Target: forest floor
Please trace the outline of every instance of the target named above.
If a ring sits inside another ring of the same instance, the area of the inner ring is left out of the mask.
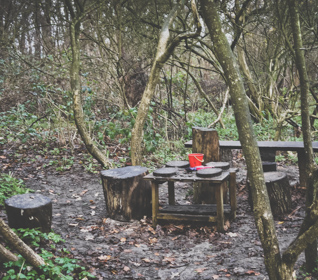
[[[46,163],[50,162],[52,156],[36,155],[37,148],[30,149],[22,145],[16,149],[0,149],[0,166],[2,170],[10,171],[24,180],[27,187],[50,198],[53,203],[53,216],[52,229],[67,241],[62,245],[69,250],[73,256],[80,260],[98,279],[268,279],[263,260],[263,252],[255,226],[252,212],[247,201],[248,195],[245,185],[246,181],[246,170],[240,151],[234,151],[232,164],[240,169],[237,174],[237,189],[238,209],[236,219],[229,224],[225,233],[218,233],[213,225],[165,224],[152,229],[150,217],[138,221],[126,222],[115,221],[107,217],[104,197],[99,172],[92,173],[83,164],[83,154],[80,148],[75,151],[72,166],[64,171],[56,171],[55,166]],[[280,164],[277,169],[287,172],[290,181],[292,194],[292,212],[275,220],[280,249],[284,250],[297,235],[301,223],[304,216],[304,190],[299,187],[297,166]],[[181,184],[176,187],[176,198],[178,203],[183,204],[191,203],[191,184]],[[299,279],[304,279],[300,269],[305,257],[301,255],[296,266]],[[160,203],[165,203],[167,199],[167,188],[160,187]],[[0,216],[6,220],[6,212],[2,209]]]

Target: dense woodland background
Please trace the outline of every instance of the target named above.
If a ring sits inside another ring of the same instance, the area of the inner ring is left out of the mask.
[[[1,144],[24,142],[36,139],[50,138],[62,145],[73,146],[78,139],[74,123],[70,85],[71,50],[69,24],[72,16],[63,1],[1,1],[0,37],[1,41],[1,87],[0,91],[1,127]],[[171,1],[109,1],[101,3],[90,1],[76,2],[83,10],[80,39],[80,71],[83,107],[87,128],[93,139],[105,150],[115,142],[128,148],[138,104],[146,85],[152,61],[155,54],[161,24],[171,9]],[[248,97],[251,112],[259,140],[301,140],[301,128],[299,102],[299,81],[291,51],[293,47],[292,36],[284,1],[221,1],[220,12],[223,26],[235,54],[238,58]],[[207,39],[207,29],[203,28],[199,37],[182,41],[162,70],[160,78],[147,118],[144,136],[145,153],[156,151],[162,144],[171,143],[176,140],[191,138],[191,126],[211,126],[218,129],[221,139],[238,140],[231,108],[231,103],[218,61],[215,56],[213,46]],[[302,1],[301,10],[302,32],[310,85],[310,108],[313,137],[316,137],[316,120],[318,91],[317,76],[317,1]],[[172,37],[193,27],[190,8],[185,8],[184,13],[178,17],[171,28]],[[221,117],[217,125],[215,121],[220,113]]]
[[[266,267],[272,279],[290,279],[295,255],[290,259],[279,252],[269,205],[264,190],[265,186],[260,168],[260,158],[254,155],[257,150],[256,144],[246,145],[253,136],[247,123],[244,131],[241,117],[251,116],[254,130],[258,140],[301,140],[304,134],[305,144],[317,139],[318,87],[317,76],[318,0],[290,1],[235,0],[231,1],[168,1],[148,0],[94,1],[78,0],[12,1],[0,0],[0,65],[0,147],[4,158],[12,152],[19,162],[32,160],[25,152],[31,150],[34,162],[41,159],[41,168],[54,166],[58,172],[69,170],[75,162],[74,153],[87,154],[86,147],[95,160],[88,156],[79,162],[87,171],[94,172],[100,168],[97,162],[107,168],[119,167],[131,163],[131,150],[141,158],[141,163],[151,169],[159,166],[169,159],[186,159],[186,151],[184,147],[185,140],[191,139],[192,126],[212,127],[217,129],[221,139],[238,140],[240,136],[252,184],[255,188],[255,200],[266,201],[255,212],[255,217],[264,250]],[[307,238],[315,239],[316,230],[317,187],[310,149],[307,144],[308,179],[312,180],[307,195],[308,219],[293,249]],[[240,79],[231,80],[236,74],[234,63],[237,59],[239,67],[238,75],[243,78],[244,88],[235,92],[235,88],[240,89]],[[235,101],[245,100],[245,91],[249,110],[232,106]],[[279,156],[295,162],[295,156],[291,153]],[[2,166],[4,172],[14,171],[9,163]],[[149,83],[152,87],[149,100],[145,100]],[[139,121],[139,115],[146,113],[145,124]],[[302,67],[298,60],[302,55],[306,59]],[[310,126],[304,124],[309,110]],[[136,124],[142,124],[143,131],[135,130]],[[307,69],[308,77],[301,74],[303,68]],[[226,55],[233,56],[232,62],[225,59]],[[197,21],[196,4],[201,18]],[[156,81],[155,69],[161,74]],[[274,252],[280,262],[271,258]],[[228,42],[218,40],[225,35]],[[226,45],[230,45],[230,54],[226,52]],[[297,39],[300,34],[302,41],[299,46]],[[278,263],[273,269],[270,262]],[[299,251],[307,246],[302,243]],[[219,23],[222,29],[216,28]]]

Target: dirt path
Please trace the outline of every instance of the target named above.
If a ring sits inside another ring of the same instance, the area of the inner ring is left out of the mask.
[[[75,165],[70,171],[62,174],[43,175],[26,181],[26,186],[51,198],[53,202],[53,230],[67,240],[65,246],[78,258],[91,267],[90,271],[100,279],[268,279],[263,262],[263,254],[254,223],[253,217],[247,202],[247,195],[244,187],[245,175],[244,168],[240,168],[237,178],[238,211],[236,220],[232,223],[225,234],[216,233],[213,227],[201,226],[178,225],[166,224],[153,229],[149,219],[129,223],[110,220],[107,216],[101,183],[99,174],[90,174],[84,171],[82,167]],[[280,221],[275,221],[281,249],[285,248],[297,234],[304,213],[303,208],[299,208],[292,216]],[[191,186],[183,185],[177,188],[176,197],[178,202],[189,203],[185,198]],[[290,168],[279,167],[279,170],[287,170],[290,175],[290,182],[295,185],[297,173],[295,167]],[[302,202],[299,196],[299,191],[293,186],[293,209],[297,208]],[[164,202],[167,198],[166,188],[161,188],[160,201]],[[299,264],[303,261],[303,256],[300,257]]]

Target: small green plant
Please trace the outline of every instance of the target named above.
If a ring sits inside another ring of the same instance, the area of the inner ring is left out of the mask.
[[[47,280],[45,279],[57,280],[61,279],[66,280],[96,278],[87,271],[85,267],[79,265],[78,260],[71,258],[70,254],[66,249],[56,250],[55,255],[45,249],[41,249],[41,253],[39,254],[44,260],[46,264],[39,269],[35,269],[29,264],[25,260],[20,254],[18,257],[18,261],[3,263],[4,267],[8,269],[5,276],[2,278],[3,280],[20,279],[28,279],[32,280],[39,279]],[[54,249],[56,244],[64,241],[61,236],[53,232],[47,233],[43,233],[36,229],[17,229],[16,232],[22,240],[33,247],[39,248],[39,243],[49,242]]]
[[[14,195],[21,194],[23,194],[31,191],[30,189],[26,188],[25,187],[23,181],[23,180],[16,178],[12,175],[12,173],[7,174],[3,173],[1,174],[0,172],[0,205],[3,205],[5,200],[9,198]]]

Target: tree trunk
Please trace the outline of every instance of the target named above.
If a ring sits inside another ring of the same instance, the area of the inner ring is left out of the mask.
[[[80,27],[81,22],[79,17],[83,14],[75,15],[73,10],[71,1],[67,0],[66,1],[67,6],[73,18],[73,19],[70,25],[70,32],[72,55],[72,62],[70,72],[70,78],[71,88],[73,95],[73,103],[74,117],[77,128],[80,135],[89,153],[103,166],[108,166],[109,164],[107,157],[104,154],[94,143],[89,134],[86,128],[85,120],[82,105],[81,95],[80,68],[80,47],[79,43]]]
[[[0,219],[0,233],[4,238],[7,242],[9,242],[12,247],[16,250],[32,265],[36,267],[37,267],[41,266],[46,264],[45,263],[43,259],[38,255],[28,246],[18,237],[2,219]]]
[[[316,200],[317,190],[314,185],[312,178],[315,167],[314,167],[312,143],[310,121],[310,117],[308,100],[309,92],[309,84],[302,42],[298,6],[298,1],[294,0],[288,1],[289,5],[291,18],[290,19],[293,33],[296,64],[296,67],[298,71],[300,80],[301,102],[302,129],[305,152],[306,172],[306,205],[308,209]],[[315,242],[309,245],[305,251],[306,261],[306,268],[309,272],[313,271],[316,266],[317,252],[317,240]],[[307,230],[314,222],[311,218],[311,212],[310,210],[306,212],[308,216],[304,221],[303,230]]]
[[[265,263],[270,279],[280,279],[279,272],[281,261],[278,241],[276,235],[273,217],[271,212],[269,200],[264,179],[260,155],[253,129],[246,96],[243,83],[240,76],[236,60],[231,50],[227,39],[225,35],[222,31],[222,26],[217,11],[217,7],[214,1],[205,0],[201,0],[201,8],[202,16],[208,28],[211,39],[213,43],[217,58],[224,72],[226,78],[226,82],[230,89],[231,98],[233,106],[240,139],[242,146],[244,155],[246,159],[247,168],[252,188],[252,194],[253,202],[255,206],[254,211],[255,221],[264,251]]]
[[[148,83],[143,94],[139,107],[134,127],[132,131],[131,146],[131,159],[133,165],[141,165],[142,155],[142,151],[143,130],[149,107],[150,103],[155,91],[156,86],[158,83],[161,69],[169,58],[175,49],[183,39],[196,37],[201,33],[201,27],[196,8],[195,1],[191,0],[191,5],[197,29],[193,32],[182,33],[177,36],[169,43],[170,35],[169,27],[173,22],[179,9],[179,4],[177,3],[174,5],[171,11],[164,21],[160,34],[157,51],[152,67]]]
[[[0,244],[0,263],[12,261],[13,262],[18,261],[18,257],[12,253],[10,252],[12,251],[10,251]]]

